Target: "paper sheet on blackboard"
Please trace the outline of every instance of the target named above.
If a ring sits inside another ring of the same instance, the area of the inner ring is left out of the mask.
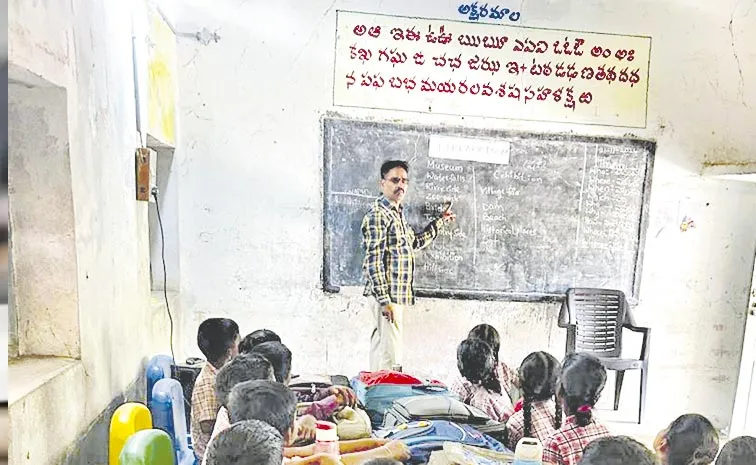
[[[429,157],[434,158],[452,159],[497,164],[508,164],[510,156],[510,143],[496,140],[479,139],[475,139],[460,137],[436,136],[430,136]]]

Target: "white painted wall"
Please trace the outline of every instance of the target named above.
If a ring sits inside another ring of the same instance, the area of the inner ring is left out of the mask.
[[[244,332],[264,327],[278,331],[295,354],[295,369],[337,371],[352,374],[368,365],[369,319],[359,291],[327,296],[319,289],[322,258],[322,158],[319,120],[331,107],[335,10],[342,9],[389,14],[456,19],[458,2],[350,0],[261,3],[238,0],[202,1],[185,1],[177,13],[177,25],[183,33],[206,28],[221,35],[220,43],[204,46],[190,39],[179,39],[182,142],[176,154],[180,168],[180,219],[181,301],[190,320],[183,328],[185,345],[196,355],[196,327],[203,318],[224,314],[238,320]],[[355,117],[551,132],[570,131],[581,134],[621,136],[627,133],[658,140],[647,245],[638,320],[653,327],[649,402],[650,422],[659,428],[683,412],[698,411],[709,416],[719,427],[729,424],[742,342],[743,322],[756,239],[756,185],[700,178],[702,161],[755,160],[756,50],[756,11],[749,2],[662,1],[646,2],[527,0],[521,3],[522,25],[653,36],[647,129],[642,130],[421,115],[353,109],[342,113]],[[561,356],[565,336],[556,326],[556,305],[467,302],[421,299],[406,318],[407,369],[441,376],[454,369],[455,346],[476,322],[492,322],[503,336],[502,358],[516,365],[529,351],[548,348]],[[678,227],[683,214],[694,218],[697,228],[683,234]],[[625,390],[631,408],[637,377],[628,375]]]
[[[20,0],[9,3],[9,62],[67,90],[70,173],[60,172],[60,176],[71,176],[77,272],[76,278],[80,332],[81,363],[41,389],[11,404],[10,413],[12,423],[10,462],[16,464],[38,464],[55,463],[66,448],[81,437],[91,423],[114,398],[137,379],[145,359],[157,352],[166,353],[168,338],[167,320],[161,308],[153,310],[150,302],[147,204],[135,202],[134,150],[137,145],[132,60],[130,3],[99,0],[60,2],[49,0],[30,2]]]

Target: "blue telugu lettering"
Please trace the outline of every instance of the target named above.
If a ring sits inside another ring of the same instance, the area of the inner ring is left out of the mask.
[[[463,3],[458,6],[457,11],[464,16],[470,21],[477,21],[481,18],[487,18],[495,20],[500,19],[507,19],[512,22],[516,22],[520,20],[521,15],[519,11],[513,11],[507,8],[502,7],[499,5],[489,7],[488,3],[479,6],[477,1],[469,3]]]

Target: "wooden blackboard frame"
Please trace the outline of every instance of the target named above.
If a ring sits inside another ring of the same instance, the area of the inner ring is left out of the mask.
[[[394,121],[354,118],[332,113],[323,116],[320,121],[323,159],[323,224],[323,251],[321,277],[323,291],[327,293],[339,293],[342,287],[357,287],[332,284],[329,266],[331,256],[334,252],[330,250],[328,201],[330,194],[329,181],[331,173],[330,168],[330,153],[332,149],[328,134],[328,125],[341,123],[360,124],[364,127],[385,128],[406,132],[416,132],[427,135],[459,136],[477,138],[500,138],[511,137],[535,139],[546,141],[567,141],[579,143],[620,143],[640,148],[647,152],[644,176],[640,218],[638,225],[638,247],[635,254],[635,268],[631,295],[626,296],[631,303],[638,303],[647,230],[649,219],[649,206],[656,145],[656,141],[630,136],[626,137],[594,136],[566,133],[544,133],[486,128],[416,123],[399,123]],[[459,289],[455,290],[449,289],[445,290],[416,288],[414,293],[419,297],[488,301],[545,302],[555,302],[563,299],[565,294],[480,291]]]

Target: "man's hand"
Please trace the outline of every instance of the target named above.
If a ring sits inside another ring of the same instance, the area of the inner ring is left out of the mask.
[[[444,210],[441,215],[441,219],[442,218],[444,223],[447,224],[451,223],[451,222],[455,221],[456,217],[455,213],[453,213],[451,209],[452,205],[452,202],[449,202]]]
[[[353,390],[347,387],[341,386],[332,386],[330,389],[330,394],[335,395],[338,401],[341,406],[347,406],[351,407],[355,405],[357,400],[356,395]]]
[[[387,319],[388,322],[393,324],[395,320],[394,315],[394,308],[392,303],[390,303],[382,306],[381,307],[381,312],[383,317]]]

